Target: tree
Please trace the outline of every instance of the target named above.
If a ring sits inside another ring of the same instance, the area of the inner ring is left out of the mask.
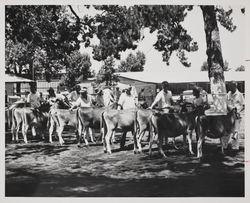
[[[245,71],[245,66],[242,65],[238,67],[234,70],[237,71]]]
[[[197,44],[182,26],[181,22],[183,22],[187,14],[187,12],[192,10],[193,6],[181,6],[161,5],[151,6],[137,5],[129,7],[113,5],[109,6],[105,5],[106,6],[97,6],[94,8],[104,11],[95,17],[97,24],[96,36],[100,39],[100,45],[94,47],[94,51],[95,59],[100,60],[104,59],[112,55],[119,59],[120,57],[120,52],[129,49],[136,49],[136,42],[142,38],[140,31],[145,27],[149,27],[151,32],[157,31],[157,41],[154,45],[156,49],[162,52],[163,60],[168,64],[172,53],[176,53],[183,65],[188,67],[191,65],[185,55],[186,52],[195,51],[199,48]],[[233,25],[231,16],[232,8],[227,11],[220,7],[219,6],[200,6],[203,15],[204,27],[206,37],[207,51],[208,76],[210,81],[211,91],[214,96],[217,100],[215,103],[222,104],[222,101],[226,94],[225,84],[223,70],[224,72],[224,66],[221,47],[219,32],[217,21],[223,26],[230,31],[234,31],[237,27]],[[216,106],[217,110],[226,111],[226,105]],[[245,13],[245,9],[243,9],[241,13]]]
[[[41,6],[19,5],[17,6],[6,6],[5,10],[6,16],[5,36],[6,38],[6,72],[11,72],[19,75],[26,74],[30,79],[35,79],[37,75],[44,74],[47,80],[48,80],[62,68],[65,67],[65,57],[71,53],[71,52],[80,48],[80,41],[77,39],[82,28],[73,16],[68,14],[65,6]],[[17,58],[11,53],[18,53]],[[14,70],[18,67],[18,71]]]
[[[208,71],[209,67],[208,68],[208,64],[206,60],[205,63],[204,61],[201,67],[201,71]],[[224,71],[228,71],[232,69],[228,67],[230,66],[229,65],[228,61],[225,60],[224,63],[224,68],[223,66]]]
[[[96,77],[97,77],[97,83],[106,82],[106,84],[107,86],[112,85],[115,83],[113,82],[118,82],[118,78],[115,74],[114,76],[115,70],[114,68],[115,64],[114,57],[109,57],[105,60],[103,65],[99,71]]]
[[[143,52],[139,51],[135,53],[135,55],[131,53],[128,55],[126,59],[121,61],[119,66],[118,67],[118,71],[121,72],[130,72],[128,71],[134,72],[143,71],[146,60],[145,54]]]
[[[76,79],[77,80],[81,75],[82,79],[84,79],[88,78],[91,75],[90,68],[92,64],[91,65],[90,56],[87,54],[81,54],[78,50],[73,52],[69,55],[67,55],[66,60],[66,73],[64,77],[64,85],[69,89],[73,88],[77,83]]]
[[[176,53],[183,65],[188,67],[191,65],[187,60],[185,53],[198,50],[198,46],[187,32],[181,25],[190,7],[188,6],[171,6],[167,5],[161,6],[132,6],[128,8],[124,6],[112,5],[106,5],[104,6],[94,6],[98,10],[102,10],[103,12],[95,16],[95,21],[97,25],[96,34],[100,40],[100,44],[93,46],[94,59],[99,60],[104,60],[109,56],[113,56],[118,59],[120,59],[120,52],[124,51],[127,49],[135,49],[137,46],[137,42],[143,38],[142,31],[145,27],[149,27],[151,33],[157,30],[158,32],[158,39],[154,46],[158,50],[162,52],[163,60],[169,65],[169,59],[172,53]]]

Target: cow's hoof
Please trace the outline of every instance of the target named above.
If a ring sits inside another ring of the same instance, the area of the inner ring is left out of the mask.
[[[107,150],[104,150],[104,153],[107,153]]]
[[[139,152],[136,150],[133,151],[135,155],[136,154]]]
[[[84,146],[82,144],[78,144],[77,146],[78,148],[82,148]]]
[[[192,156],[195,155],[194,152],[192,152],[188,153]]]

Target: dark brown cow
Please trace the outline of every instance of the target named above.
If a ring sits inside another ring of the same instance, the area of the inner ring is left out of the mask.
[[[235,126],[235,121],[237,116],[236,109],[232,109],[227,115],[209,116],[202,115],[202,116],[197,117],[197,121],[196,132],[198,136],[197,151],[197,158],[201,158],[203,156],[202,151],[202,144],[206,136],[210,138],[219,139],[220,139],[221,143],[221,152],[224,153],[224,148],[227,148],[228,143],[231,136],[234,132]],[[227,143],[223,144],[223,142],[224,141]]]
[[[136,120],[135,122],[136,114],[136,109],[128,109],[124,110],[108,110],[102,113],[102,120],[104,128],[104,152],[108,152],[109,154],[113,153],[111,152],[110,141],[112,136],[115,132],[116,129],[120,129],[124,130],[121,142],[121,148],[125,145],[126,135],[127,132],[131,131],[133,135],[134,143],[134,151],[137,147],[136,146],[136,134],[135,130]]]
[[[162,148],[163,142],[163,138],[166,137],[166,138],[171,137],[176,137],[182,135],[184,140],[184,146],[186,143],[186,137],[188,141],[189,152],[194,155],[192,148],[192,133],[195,127],[195,120],[196,116],[202,113],[203,113],[203,108],[201,109],[194,110],[190,112],[173,113],[169,113],[157,112],[152,115],[151,119],[152,125],[156,134],[158,135],[158,147],[160,154],[164,157],[166,157],[165,153],[164,153]],[[151,137],[149,149],[149,153],[151,156],[152,150],[151,152],[153,140],[151,135]]]

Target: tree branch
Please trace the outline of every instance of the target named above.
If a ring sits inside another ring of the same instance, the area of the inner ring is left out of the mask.
[[[71,5],[68,5],[71,11],[77,19],[77,22],[80,23],[81,21],[80,22],[80,17],[78,16],[74,10]]]

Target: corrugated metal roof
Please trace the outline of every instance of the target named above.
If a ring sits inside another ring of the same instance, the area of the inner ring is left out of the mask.
[[[126,78],[143,82],[152,83],[160,83],[163,81],[167,81],[170,83],[181,83],[202,82],[209,82],[208,73],[205,71],[195,71],[185,70],[181,71],[165,70],[164,71],[156,72],[124,72],[116,73],[121,77]],[[225,80],[228,81],[234,80],[237,81],[245,81],[246,76],[245,72],[227,71],[229,72],[224,72]]]

